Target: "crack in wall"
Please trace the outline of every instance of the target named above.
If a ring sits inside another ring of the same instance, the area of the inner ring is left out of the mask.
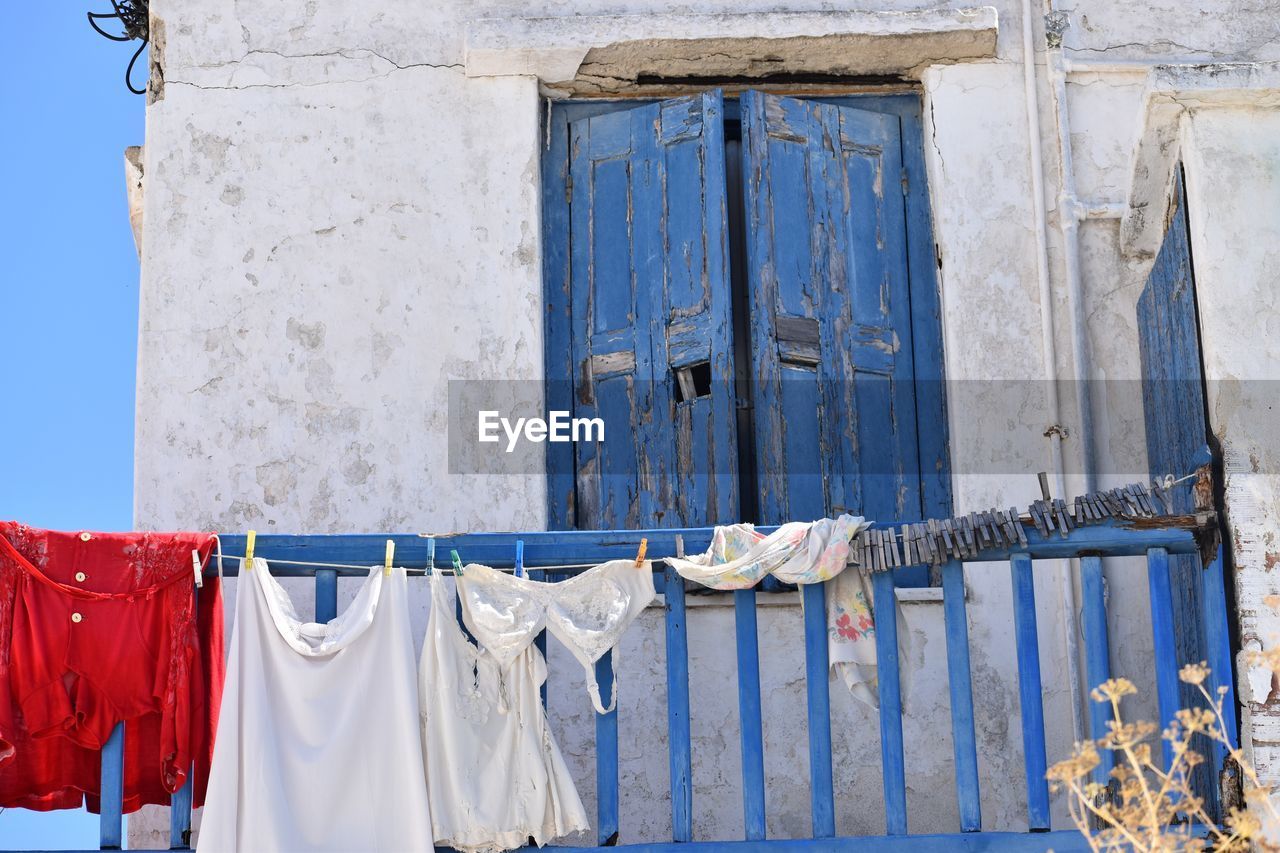
[[[339,57],[352,61],[358,61],[362,58],[373,58],[392,66],[382,73],[374,73],[364,76],[341,77],[317,80],[298,80],[280,83],[210,84],[200,83],[193,80],[170,77],[166,82],[172,85],[182,85],[203,90],[238,90],[280,88],[303,88],[344,83],[361,83],[385,78],[396,72],[420,68],[441,69],[460,71],[465,67],[462,63],[398,63],[383,54],[368,48],[357,48],[294,54],[268,49],[252,49],[236,60],[225,62],[193,65],[188,68],[206,70],[232,69],[232,75],[255,55],[274,56],[287,60],[301,60]]]

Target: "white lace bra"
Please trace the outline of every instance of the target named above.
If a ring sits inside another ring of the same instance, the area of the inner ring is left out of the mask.
[[[504,669],[546,628],[564,644],[584,667],[589,693],[597,713],[611,712],[616,705],[616,678],[608,708],[603,706],[593,664],[617,644],[634,619],[655,597],[651,563],[647,561],[637,568],[633,560],[617,560],[598,565],[564,581],[551,583],[519,578],[479,564],[468,564],[456,581],[463,607],[464,621],[480,646],[497,660]]]

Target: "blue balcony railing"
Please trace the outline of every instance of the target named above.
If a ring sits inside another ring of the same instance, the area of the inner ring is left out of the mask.
[[[1082,850],[1088,847],[1075,830],[1051,827],[1040,659],[1033,578],[1036,560],[1079,559],[1087,681],[1091,687],[1110,677],[1102,557],[1145,556],[1150,593],[1159,716],[1170,721],[1179,705],[1176,650],[1169,556],[1200,553],[1197,531],[1210,523],[1204,517],[1178,516],[1129,522],[1112,521],[1043,536],[1027,522],[1025,549],[989,548],[964,563],[994,564],[982,582],[998,583],[1001,563],[1010,567],[1012,585],[1029,833],[983,832],[962,562],[946,562],[941,568],[958,824],[951,834],[909,835],[894,580],[890,571],[873,579],[877,645],[881,766],[886,823],[884,836],[836,838],[824,585],[803,586],[812,840],[766,840],[760,669],[755,590],[734,592],[744,825],[740,838],[692,844],[696,848],[732,843],[742,850],[763,842],[779,853],[784,849],[965,850]],[[292,565],[287,561],[359,565],[382,563],[387,538],[396,541],[396,564],[410,569],[427,567],[430,552],[457,549],[468,561],[509,568],[520,559],[531,577],[554,581],[566,576],[554,567],[633,557],[640,537],[648,538],[650,558],[675,555],[678,535],[689,553],[707,548],[710,528],[636,531],[443,534],[432,539],[417,535],[260,535],[254,553],[269,560],[276,576],[315,576],[316,621],[331,620],[337,613],[337,575],[360,575],[363,570]],[[655,563],[656,585],[664,594],[672,842],[643,846],[652,849],[691,845],[695,822],[684,586],[677,575]],[[597,842],[601,847],[619,843],[618,710],[596,717]],[[1227,687],[1226,708],[1234,715],[1226,608],[1220,571],[1206,571],[1203,620],[1215,685]],[[122,733],[118,728],[103,751],[101,849],[121,847]],[[174,849],[189,843],[190,793],[187,789],[173,796],[170,839]],[[607,655],[595,670],[604,696],[611,692],[612,665]],[[1097,706],[1089,717],[1091,735],[1099,738],[1106,730],[1105,708]],[[222,545],[227,554],[244,554],[244,536],[223,536]],[[237,574],[238,561],[227,561],[226,574]],[[1216,769],[1224,759],[1221,748],[1211,758]]]

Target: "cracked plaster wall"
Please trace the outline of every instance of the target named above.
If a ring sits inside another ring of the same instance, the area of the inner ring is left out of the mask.
[[[542,368],[538,172],[540,107],[536,81],[526,78],[465,79],[461,32],[472,16],[689,12],[687,3],[590,0],[415,4],[152,0],[164,47],[153,57],[164,75],[148,109],[139,359],[135,517],[137,526],[309,532],[539,528],[546,522],[541,477],[463,478],[445,473],[445,382],[450,378],[539,378]],[[1021,76],[1020,3],[997,0],[1000,30],[996,61],[931,68],[923,73],[929,162],[944,299],[948,371],[952,378],[1013,380],[998,392],[987,381],[968,384],[951,410],[957,510],[1024,503],[1037,495],[1034,473],[1047,468],[1043,376],[1029,149]],[[1073,57],[1103,61],[1267,58],[1274,50],[1277,2],[1240,3],[1208,14],[1189,1],[1147,0],[1140,7],[1094,0],[1073,6],[1065,41]],[[985,829],[1026,826],[1007,570],[970,567],[968,580]],[[696,838],[736,837],[741,819],[734,703],[719,717],[720,697],[735,695],[731,611],[709,599],[690,615]],[[627,636],[620,653],[623,839],[659,839],[669,834],[661,616],[655,608]],[[949,831],[956,826],[940,607],[927,603],[906,605],[907,765],[912,831]],[[770,836],[798,838],[809,831],[799,610],[780,599],[761,613]],[[1140,116],[1141,76],[1082,73],[1067,84],[1080,197],[1112,202],[1123,197]],[[1094,378],[1133,380],[1138,376],[1133,310],[1147,268],[1121,256],[1115,220],[1081,225],[1082,262]],[[875,833],[883,828],[876,719],[836,682],[832,690],[838,828],[843,833]],[[1065,755],[1071,739],[1070,700],[1063,677],[1065,635],[1074,626],[1059,597],[1062,566],[1036,574],[1051,760]],[[1146,474],[1141,403],[1121,381],[1092,398],[1102,487]],[[591,719],[578,665],[552,642],[551,712],[557,735],[592,815],[594,790]],[[1150,626],[1141,567],[1115,560],[1109,567],[1114,666],[1148,688]],[[1060,376],[1071,375],[1056,203],[1049,233]],[[167,846],[164,811],[151,808],[129,821],[133,845]],[[697,11],[823,10],[829,3],[712,0]],[[1055,130],[1041,90],[1048,198],[1057,198]],[[951,3],[862,0],[840,8],[931,9]],[[413,601],[416,637],[425,629],[425,591]],[[292,585],[300,610],[312,605],[309,584]],[[1001,411],[999,429],[977,415]],[[1068,393],[1063,420],[1076,418]]]
[[[1280,372],[1280,307],[1274,282],[1280,267],[1280,248],[1274,238],[1280,229],[1280,115],[1241,108],[1191,109],[1185,124],[1184,156],[1187,170],[1189,207],[1211,425],[1223,448],[1228,524],[1237,568],[1236,583],[1243,652],[1238,663],[1245,746],[1265,783],[1280,783],[1280,692],[1273,673],[1247,659],[1248,652],[1280,647],[1280,608],[1273,597],[1280,593],[1280,522],[1276,509],[1280,496],[1280,435],[1275,416],[1275,384]]]

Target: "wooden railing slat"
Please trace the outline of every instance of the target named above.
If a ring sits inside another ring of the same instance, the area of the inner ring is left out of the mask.
[[[337,618],[337,571],[330,569],[317,569],[315,573],[315,621],[322,624]]]
[[[1014,602],[1014,614],[1025,774],[1026,778],[1028,822],[1031,831],[1044,831],[1050,828],[1049,800],[1043,702],[1032,560],[1027,554],[1015,554],[1011,561]]]
[[[689,672],[684,582],[674,568],[668,565],[665,569],[664,596],[667,670],[668,736],[673,842],[689,842],[692,838],[692,782],[690,728]]]
[[[756,596],[754,588],[734,591],[738,679],[740,737],[741,744],[742,782],[745,839],[750,841],[763,840],[766,835],[765,786],[763,755],[761,692]]]
[[[117,723],[101,751],[100,804],[100,849],[122,849],[123,811],[123,749],[125,733],[123,723]]]
[[[1110,678],[1109,644],[1103,568],[1101,557],[1087,555],[1080,560],[1083,626],[1085,648],[1087,688],[1091,691]],[[1107,724],[1111,717],[1109,705],[1087,698],[1089,709],[1090,737],[1097,740],[1107,734]],[[1093,773],[1093,779],[1100,784],[1107,784],[1114,764],[1114,754],[1109,750],[1099,750],[1100,761]]]
[[[981,831],[980,789],[977,762],[972,685],[963,564],[954,560],[942,565],[944,617],[946,636],[951,715],[958,806],[962,833]]]
[[[905,787],[905,766],[904,759],[896,597],[892,572],[880,572],[873,576],[874,612],[876,631],[877,665],[882,774],[886,816],[886,832],[890,835],[905,835],[908,827]]]
[[[802,585],[806,672],[807,712],[810,770],[810,788],[813,838],[834,838],[835,830],[829,690],[829,660],[825,605],[825,583]]]
[[[619,828],[618,714],[617,705],[608,714],[595,713],[596,731],[597,821],[597,841],[602,846],[610,846],[617,843]],[[611,649],[595,663],[595,674],[603,704],[607,706],[614,689],[614,679]]]
[[[1156,684],[1161,728],[1172,722],[1180,705],[1177,650],[1175,635],[1168,551],[1161,548],[1153,548],[1148,551],[1147,561]],[[1172,760],[1172,743],[1162,739],[1166,768]]]

